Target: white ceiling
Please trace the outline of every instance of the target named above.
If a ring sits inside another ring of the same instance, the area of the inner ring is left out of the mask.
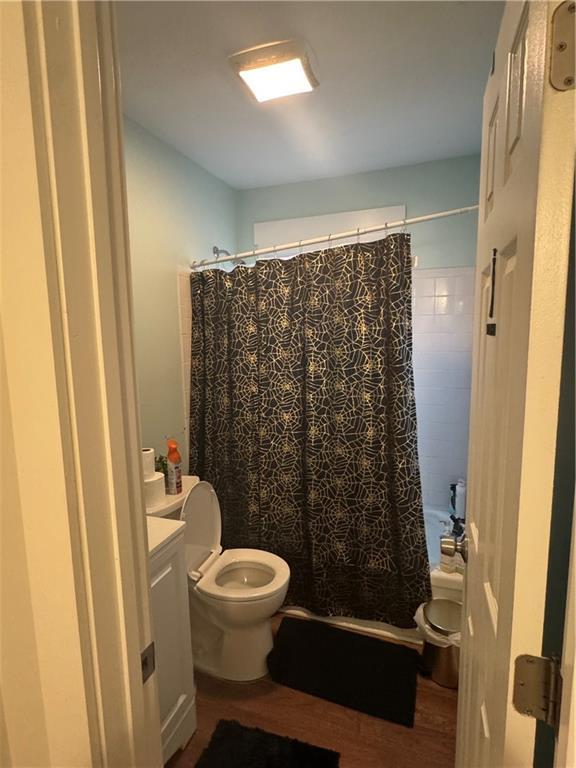
[[[335,176],[475,153],[480,147],[482,98],[503,5],[493,2],[238,2],[116,2],[124,106],[125,114],[211,172],[238,189]],[[312,51],[320,85],[314,92],[258,105],[251,97],[227,62],[227,55],[244,48],[288,37],[303,39]]]

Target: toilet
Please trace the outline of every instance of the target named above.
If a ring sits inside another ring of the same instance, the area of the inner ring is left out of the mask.
[[[215,677],[236,681],[248,681],[260,678],[268,674],[266,658],[272,647],[271,617],[281,606],[287,593],[290,571],[288,564],[281,558],[266,551],[254,549],[232,549],[221,551],[221,514],[216,492],[209,483],[200,481],[191,489],[182,507],[181,519],[186,522],[185,539],[192,645],[195,667]]]

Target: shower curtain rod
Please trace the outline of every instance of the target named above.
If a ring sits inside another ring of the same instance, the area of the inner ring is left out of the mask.
[[[419,223],[452,216],[469,213],[478,209],[478,205],[464,207],[435,213],[386,223],[382,225],[356,229],[329,235],[301,240],[263,248],[255,249],[221,257],[211,260],[204,260],[191,265],[191,269],[217,265],[218,264],[271,254],[275,255],[278,251],[300,248],[325,242],[330,243],[335,240],[353,237],[359,237],[363,235],[400,227],[404,227]]]

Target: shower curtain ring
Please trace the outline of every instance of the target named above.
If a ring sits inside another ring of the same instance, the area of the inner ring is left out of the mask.
[[[302,240],[300,240],[299,243],[298,247],[299,255],[303,254],[302,253]]]
[[[360,243],[360,227],[358,227],[357,230],[357,245],[361,244]]]
[[[332,235],[331,232],[328,236],[328,246],[330,249],[331,245],[331,241]]]

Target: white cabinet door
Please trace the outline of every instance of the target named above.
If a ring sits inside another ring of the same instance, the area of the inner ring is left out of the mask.
[[[509,768],[533,764],[535,720],[516,712],[512,704],[514,658],[521,654],[541,654],[552,502],[574,166],[574,91],[556,91],[549,81],[551,16],[559,3],[508,2],[505,9],[495,53],[494,68],[485,90],[477,263],[475,329],[467,523],[469,550],[463,627],[456,763],[458,767]]]
[[[150,561],[151,591],[151,606],[160,712],[163,755],[165,762],[178,749],[185,745],[196,729],[195,692],[189,616],[188,591],[184,554],[184,538],[182,534],[171,540],[152,555]]]

